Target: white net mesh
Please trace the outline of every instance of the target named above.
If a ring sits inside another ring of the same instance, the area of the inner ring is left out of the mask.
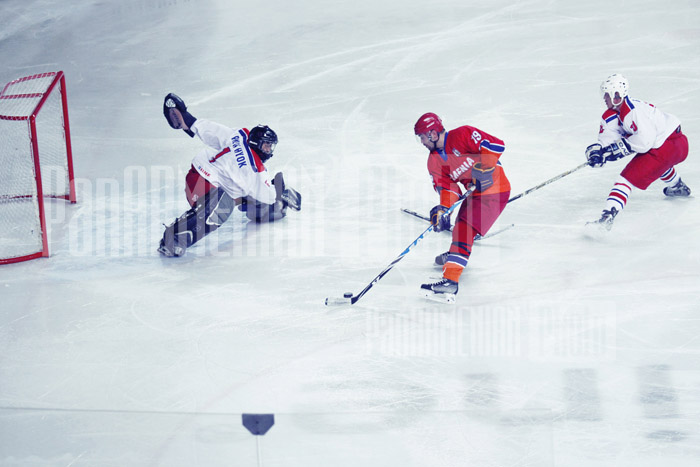
[[[38,195],[32,139],[37,141],[41,176],[41,186],[44,196],[68,196],[70,187],[68,172],[68,158],[64,128],[60,81],[52,88],[42,106],[38,107],[56,77],[57,73],[46,73],[16,80],[5,86],[0,95],[0,190],[0,261],[41,252],[43,248],[42,228],[40,223],[39,206],[43,202]],[[30,117],[35,112],[36,134],[31,133]]]

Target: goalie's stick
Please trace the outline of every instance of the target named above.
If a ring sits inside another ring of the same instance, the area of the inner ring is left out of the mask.
[[[409,253],[411,249],[419,243],[427,233],[435,227],[431,224],[428,228],[421,233],[412,243],[408,245],[400,255],[395,259],[370,282],[362,291],[355,295],[350,292],[344,294],[343,298],[337,298],[329,297],[325,299],[325,305],[339,305],[354,304],[363,296],[402,259]],[[475,187],[471,186],[465,195],[463,196],[442,214],[442,216],[448,216],[454,210],[474,191]]]

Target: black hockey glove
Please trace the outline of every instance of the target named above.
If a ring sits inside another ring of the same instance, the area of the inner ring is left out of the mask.
[[[493,175],[495,171],[495,167],[487,168],[483,168],[481,163],[479,162],[473,165],[472,172],[472,179],[476,187],[476,191],[481,192],[486,190],[493,185]]]
[[[438,232],[450,229],[451,225],[450,216],[443,216],[443,214],[449,209],[442,205],[436,205],[431,209],[430,214],[430,220],[433,226],[434,231]]]
[[[190,137],[194,137],[194,133],[190,129],[192,125],[196,122],[196,118],[189,113],[183,100],[173,93],[169,93],[164,99],[163,110],[164,115],[172,129],[183,129]]]
[[[628,142],[624,139],[621,139],[607,146],[603,149],[605,157],[605,161],[614,161],[629,155],[633,153]]]
[[[606,160],[604,156],[603,150],[601,144],[596,143],[587,147],[585,152],[587,160],[589,166],[594,167],[601,167],[605,164]]]

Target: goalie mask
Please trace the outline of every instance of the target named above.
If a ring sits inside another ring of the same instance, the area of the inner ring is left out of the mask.
[[[265,125],[259,125],[249,131],[248,142],[249,146],[257,152],[263,162],[265,162],[273,156],[273,152],[279,139],[276,134],[272,129]]]
[[[606,79],[601,85],[600,90],[602,96],[607,103],[606,95],[609,97],[611,104],[607,104],[616,107],[620,105],[629,92],[629,88],[627,80],[625,77],[619,74],[613,74]]]

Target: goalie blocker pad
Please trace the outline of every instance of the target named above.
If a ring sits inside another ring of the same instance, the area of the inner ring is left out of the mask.
[[[282,201],[284,208],[288,207],[300,212],[302,199],[301,194],[291,188],[287,188],[284,180],[282,172],[278,172],[275,176],[272,182],[276,191],[276,201]]]

